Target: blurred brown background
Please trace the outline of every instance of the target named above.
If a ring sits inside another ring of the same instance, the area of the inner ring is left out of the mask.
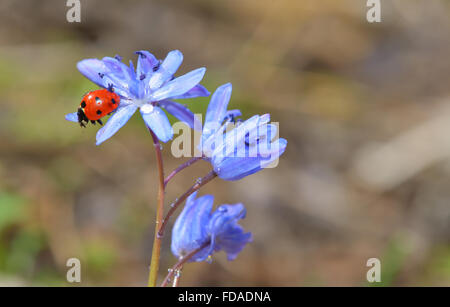
[[[242,225],[254,234],[254,240],[234,262],[227,262],[222,252],[212,262],[186,265],[181,282],[184,286],[332,286],[366,285],[367,259],[374,257],[381,259],[383,285],[450,285],[450,83],[450,5],[448,1],[382,1],[382,22],[369,24],[366,20],[366,1],[303,0],[159,1],[81,0],[81,24],[66,22],[66,1],[1,0],[0,8],[0,285],[67,285],[65,261],[76,256],[82,263],[82,285],[145,285],[152,244],[157,175],[151,140],[138,114],[111,139],[99,147],[95,146],[96,126],[83,129],[64,120],[64,114],[75,111],[83,93],[95,87],[76,70],[76,62],[84,58],[122,55],[124,60],[135,59],[134,50],[147,49],[162,59],[172,48],[184,52],[184,61],[178,75],[204,65],[208,68],[203,84],[211,91],[223,83],[232,82],[234,90],[230,107],[242,109],[245,118],[257,113],[271,113],[273,121],[280,122],[280,135],[288,139],[288,147],[277,168],[266,170],[238,182],[214,181],[204,188],[200,194],[214,193],[215,204],[243,202],[249,211]],[[209,170],[209,164],[202,162],[177,177],[167,189],[167,204]],[[170,235],[164,239],[161,277],[176,260],[170,253]],[[173,158],[167,143],[164,147],[166,172],[186,160]],[[204,112],[209,99],[199,99],[185,102],[196,112]]]

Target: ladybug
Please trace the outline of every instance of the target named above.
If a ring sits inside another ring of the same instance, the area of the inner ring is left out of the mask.
[[[86,127],[85,124],[89,123],[89,120],[93,125],[97,122],[102,125],[103,125],[101,118],[105,116],[110,114],[118,107],[120,100],[120,96],[115,93],[111,86],[110,88],[91,91],[85,94],[83,97],[77,112],[78,120],[81,127]]]

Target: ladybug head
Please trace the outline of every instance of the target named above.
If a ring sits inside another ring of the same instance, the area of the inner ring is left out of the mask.
[[[89,121],[84,112],[82,108],[78,108],[77,114],[78,118],[78,122],[79,122],[81,127],[86,127],[84,123],[83,122],[83,121],[87,123],[89,122]]]

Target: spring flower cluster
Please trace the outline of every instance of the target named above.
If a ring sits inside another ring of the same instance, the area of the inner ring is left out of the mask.
[[[164,286],[170,279],[174,270],[179,271],[183,264],[194,261],[200,262],[211,259],[212,255],[220,251],[225,251],[228,260],[234,260],[246,245],[252,241],[252,234],[244,230],[238,222],[246,216],[246,210],[243,204],[223,204],[213,210],[214,197],[211,195],[197,196],[199,188],[215,176],[224,180],[235,181],[260,171],[273,163],[284,153],[288,142],[282,138],[277,138],[278,126],[270,122],[270,114],[255,115],[245,120],[239,119],[242,115],[240,110],[227,110],[232,92],[232,86],[229,82],[217,88],[214,92],[206,111],[205,121],[202,127],[197,118],[188,108],[174,100],[210,96],[209,91],[200,84],[205,74],[206,68],[198,68],[180,76],[175,75],[183,60],[183,54],[177,50],[169,52],[164,60],[159,60],[147,50],[136,51],[137,57],[136,69],[132,61],[127,66],[119,56],[82,60],[77,65],[78,70],[87,78],[98,86],[115,92],[121,99],[118,107],[113,112],[104,126],[97,131],[96,142],[98,146],[106,141],[125,125],[134,113],[139,110],[145,125],[160,142],[169,142],[175,134],[164,110],[192,128],[201,130],[201,139],[198,148],[201,153],[201,159],[211,164],[211,172],[205,181],[196,183],[171,206],[170,213],[185,199],[186,203],[173,226],[171,248],[173,254],[179,261],[163,282]],[[78,122],[77,113],[66,114],[66,119],[73,122]],[[173,174],[177,173],[197,160],[192,161],[179,167]],[[168,214],[162,224],[162,228],[171,214]],[[164,189],[170,178],[164,182]]]

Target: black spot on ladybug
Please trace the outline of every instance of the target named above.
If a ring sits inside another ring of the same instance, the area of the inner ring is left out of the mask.
[[[114,98],[111,99],[112,104],[116,104],[116,102]]]
[[[100,98],[99,97],[95,97],[96,102],[99,104],[102,102]]]
[[[82,101],[81,106],[83,108],[87,107],[86,106],[86,102],[84,101]]]
[[[102,112],[101,110],[97,110],[96,112],[99,116]]]

